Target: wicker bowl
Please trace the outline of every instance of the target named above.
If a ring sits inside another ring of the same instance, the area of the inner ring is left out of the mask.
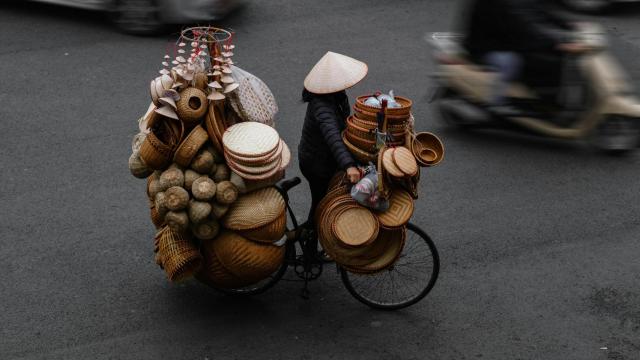
[[[372,153],[364,151],[355,145],[350,142],[346,137],[346,132],[343,132],[342,137],[343,137],[343,141],[348,149],[352,154],[359,162],[364,163],[375,162],[377,158],[377,153]]]
[[[364,138],[357,135],[351,132],[351,128],[347,128],[345,132],[345,138],[352,144],[357,147],[364,152],[373,153],[376,151],[376,141],[374,136],[374,139]]]
[[[174,156],[174,162],[183,167],[188,167],[192,160],[196,155],[200,149],[206,142],[209,138],[205,129],[201,125],[196,125],[178,147]]]
[[[424,166],[434,166],[440,163],[444,157],[444,146],[441,140],[434,134],[427,132],[420,132],[415,135],[411,145],[411,149],[419,165]]]
[[[180,92],[180,98],[176,104],[176,112],[179,118],[184,122],[185,126],[190,127],[198,123],[206,113],[208,106],[208,102],[206,94],[200,89],[193,87],[189,87]]]

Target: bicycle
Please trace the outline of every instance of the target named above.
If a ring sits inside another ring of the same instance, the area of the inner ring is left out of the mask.
[[[407,235],[404,248],[395,264],[389,268],[373,274],[359,274],[350,272],[337,265],[341,280],[350,294],[359,301],[375,309],[388,310],[395,310],[411,306],[424,298],[434,286],[439,272],[439,257],[435,244],[427,234],[416,225],[409,223],[407,227]],[[236,295],[255,295],[265,292],[281,280],[289,267],[293,268],[296,275],[304,281],[302,296],[308,298],[308,282],[319,278],[322,273],[324,265],[330,262],[318,249],[318,239],[309,232],[300,227],[296,217],[290,205],[288,191],[301,183],[299,176],[278,182],[275,186],[285,200],[286,209],[293,227],[288,229],[278,245],[285,246],[285,257],[283,263],[272,275],[257,283],[246,287],[230,289],[215,288],[225,293]]]

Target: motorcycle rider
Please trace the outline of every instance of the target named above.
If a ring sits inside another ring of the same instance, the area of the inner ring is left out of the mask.
[[[463,45],[473,62],[487,65],[499,74],[492,87],[489,109],[498,115],[505,116],[516,116],[522,112],[510,104],[506,95],[508,84],[519,78],[532,85],[558,86],[560,80],[564,55],[568,53],[580,53],[586,50],[585,46],[572,40],[573,24],[558,13],[552,0],[473,0],[467,20]]]

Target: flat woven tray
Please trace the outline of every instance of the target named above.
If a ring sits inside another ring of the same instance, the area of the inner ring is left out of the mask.
[[[284,142],[280,141],[277,147],[270,152],[264,155],[257,157],[252,157],[240,156],[231,152],[225,151],[225,157],[227,161],[248,166],[259,166],[271,163],[272,162],[277,161],[277,159],[281,157],[284,146]]]
[[[395,148],[387,148],[382,155],[382,164],[386,172],[393,177],[400,178],[404,176],[404,173],[398,168],[393,160],[393,153],[395,152]]]
[[[223,135],[222,139],[225,150],[232,154],[242,157],[260,157],[270,153],[279,146],[280,138],[276,130],[267,125],[255,122],[242,122],[228,128]]]
[[[402,189],[394,189],[389,199],[389,208],[384,212],[380,212],[376,213],[381,225],[390,228],[400,227],[406,224],[410,219],[414,211],[414,200],[408,192]]]
[[[415,176],[418,171],[418,166],[415,158],[412,152],[408,148],[404,147],[396,147],[392,154],[393,162],[401,172],[405,175],[410,177]]]
[[[352,207],[340,212],[336,217],[332,227],[333,235],[347,247],[358,247],[365,246],[375,240],[378,234],[379,226],[377,219],[368,209],[361,207]]]

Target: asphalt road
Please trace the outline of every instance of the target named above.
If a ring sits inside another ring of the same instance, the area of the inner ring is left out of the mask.
[[[432,293],[422,303],[392,314],[370,310],[351,298],[330,266],[321,279],[311,285],[311,300],[299,298],[300,282],[283,282],[260,297],[239,300],[225,297],[197,283],[171,285],[153,261],[153,228],[149,220],[143,181],[131,177],[127,168],[131,137],[136,131],[136,120],[148,107],[148,82],[156,73],[170,37],[140,38],[118,34],[100,14],[42,5],[13,3],[0,5],[0,259],[0,359],[417,359],[640,359],[640,154],[615,159],[593,152],[587,146],[498,133],[461,133],[443,126],[427,102],[430,64],[424,33],[449,29],[456,8],[448,0],[386,1],[253,1],[223,23],[237,31],[236,62],[263,79],[275,93],[281,109],[277,124],[282,136],[295,150],[305,109],[299,99],[304,75],[327,49],[365,60],[370,65],[369,77],[350,92],[351,97],[375,89],[393,90],[414,99],[418,129],[439,133],[448,148],[444,164],[423,171],[422,194],[414,220],[430,233],[439,247],[442,262],[441,275]],[[613,34],[614,49],[631,75],[640,80],[640,6],[627,6],[598,20]],[[293,192],[295,210],[303,214],[310,199],[302,186]],[[293,165],[289,175],[300,174]]]

